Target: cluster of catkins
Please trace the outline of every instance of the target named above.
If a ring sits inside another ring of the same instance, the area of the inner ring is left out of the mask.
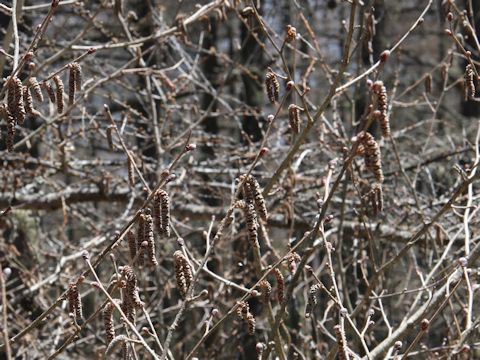
[[[135,263],[140,266],[144,264],[146,255],[149,265],[154,266],[158,265],[155,253],[155,236],[154,227],[161,237],[170,237],[170,228],[169,224],[170,216],[170,201],[168,193],[164,190],[159,190],[154,194],[153,205],[153,217],[151,210],[147,208],[141,212],[138,218],[136,235],[131,229],[127,234],[127,238],[131,260]]]
[[[256,322],[254,316],[250,312],[248,303],[244,301],[239,301],[237,304],[238,306],[236,310],[237,314],[238,317],[242,320],[247,323],[248,327],[248,334],[253,335],[255,331]]]
[[[360,152],[364,154],[366,168],[373,174],[376,182],[370,187],[370,191],[363,198],[368,201],[366,202],[371,204],[373,214],[375,215],[382,211],[383,207],[383,199],[382,184],[384,180],[382,166],[380,149],[379,145],[373,136],[369,132],[363,131],[357,136],[360,143]]]
[[[35,76],[29,76],[24,86],[22,82],[17,76],[11,76],[7,79],[5,84],[7,92],[7,104],[0,105],[0,116],[7,122],[7,132],[6,143],[8,151],[13,151],[13,145],[16,127],[18,125],[23,125],[27,114],[36,117],[40,115],[38,111],[34,109],[33,97],[39,103],[43,102],[44,98],[42,92],[42,86],[46,91],[49,99],[52,103],[56,104],[58,113],[62,114],[64,110],[63,96],[64,92],[64,86],[63,82],[58,74],[51,77],[55,86],[55,91],[49,81],[50,78],[44,81],[40,84]],[[73,62],[68,65],[69,73],[69,89],[68,96],[70,104],[73,104],[76,91],[81,91],[82,77],[81,65],[77,62]]]
[[[239,181],[243,184],[242,189],[244,197],[244,200],[240,200],[235,203],[235,207],[243,210],[246,221],[249,241],[254,248],[259,248],[258,237],[258,225],[257,214],[263,221],[267,221],[268,215],[264,198],[259,184],[253,176],[242,175]]]

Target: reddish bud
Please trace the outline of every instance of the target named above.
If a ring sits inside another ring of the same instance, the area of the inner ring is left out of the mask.
[[[264,156],[269,153],[269,149],[267,147],[263,147],[260,151],[259,155],[262,156]]]
[[[382,62],[386,62],[388,59],[390,55],[390,51],[388,50],[383,51],[380,55],[380,61]]]

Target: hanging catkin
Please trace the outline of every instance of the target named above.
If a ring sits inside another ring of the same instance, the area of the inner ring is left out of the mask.
[[[388,116],[388,103],[387,92],[385,87],[382,81],[375,81],[372,85],[372,89],[376,97],[377,104],[377,108],[380,112],[378,118],[383,138],[386,138],[390,136],[390,122]]]
[[[63,100],[64,86],[63,82],[57,74],[53,78],[53,82],[55,83],[56,87],[56,95],[55,95],[57,107],[57,113],[62,114],[64,110],[64,104]]]
[[[56,103],[56,99],[55,92],[53,88],[49,82],[43,82],[42,84],[46,91],[49,99],[52,104],[54,104]]]
[[[68,294],[67,294],[69,313],[73,314],[76,320],[77,319],[82,319],[83,315],[81,298],[78,289],[77,285],[73,283],[72,282],[69,286]]]
[[[126,294],[128,299],[127,301],[139,308],[143,307],[143,303],[140,299],[137,287],[137,280],[133,270],[131,266],[127,265],[123,267],[123,274],[126,280]]]
[[[275,74],[269,69],[266,74],[265,81],[265,85],[269,101],[273,104],[279,99],[279,90],[280,86],[277,78]]]
[[[360,132],[359,139],[365,150],[364,156],[367,169],[371,171],[374,175],[377,182],[381,184],[384,180],[382,168],[380,149],[378,144],[371,134],[367,132]]]
[[[158,264],[155,253],[155,243],[154,236],[153,223],[153,219],[149,212],[145,216],[145,224],[146,240],[148,244],[147,249],[147,257],[150,265],[153,266],[157,266]]]
[[[474,80],[475,74],[471,64],[467,64],[465,71],[464,79],[465,83],[465,98],[467,99],[470,97],[475,97],[476,90],[475,87]]]
[[[262,220],[266,222],[267,220],[268,215],[265,200],[262,193],[260,186],[256,179],[252,176],[250,176],[248,180],[249,184],[250,182],[251,190],[253,191],[253,195],[256,211],[258,212],[259,216]]]
[[[187,292],[190,287],[193,280],[193,276],[191,267],[182,251],[178,250],[173,254],[174,262],[174,266],[177,284],[177,288],[181,296],[184,301],[187,297]]]
[[[137,226],[137,258],[137,264],[141,266],[142,265],[144,264],[144,250],[142,246],[143,242],[146,241],[145,230],[146,226],[145,225],[145,216],[143,213],[139,215],[139,218]]]
[[[154,202],[154,214],[156,226],[160,228],[160,234],[163,236],[170,237],[170,199],[168,193],[164,190],[158,190],[155,195]]]
[[[115,330],[113,320],[113,313],[114,305],[113,303],[109,301],[103,310],[103,314],[104,325],[106,334],[107,346],[114,339],[115,335]]]
[[[276,267],[273,271],[273,273],[276,279],[277,283],[277,297],[280,304],[282,304],[284,299],[285,284],[283,275],[279,269],[277,268]]]
[[[288,108],[289,121],[289,125],[293,133],[297,134],[299,133],[300,125],[300,107],[294,104],[290,104]]]

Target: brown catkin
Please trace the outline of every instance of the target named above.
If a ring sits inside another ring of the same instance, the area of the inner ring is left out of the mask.
[[[56,99],[55,92],[53,88],[49,82],[43,82],[42,84],[46,91],[49,99],[52,104],[54,104],[56,103]]]
[[[476,93],[474,81],[475,74],[471,64],[467,64],[465,71],[464,79],[465,81],[465,98],[467,99],[470,97],[475,97],[475,93]]]
[[[279,269],[277,268],[276,267],[273,271],[273,273],[276,279],[277,283],[277,297],[280,304],[282,304],[284,300],[284,298],[285,284],[283,275]]]
[[[428,94],[431,94],[432,90],[432,75],[429,73],[428,72],[425,76],[424,81],[425,92]]]
[[[13,150],[14,139],[15,133],[15,129],[16,123],[15,119],[8,109],[7,110],[7,114],[8,118],[7,123],[7,139],[6,137],[7,150],[10,152],[14,151]]]
[[[79,293],[77,285],[73,283],[69,284],[69,289],[67,297],[68,299],[68,303],[69,313],[74,314],[75,318],[78,319],[82,319],[83,317],[82,305],[80,293]]]
[[[72,65],[73,64],[69,64],[69,76],[68,97],[69,105],[71,105],[74,103],[75,97],[76,85],[75,87],[77,73]]]
[[[43,96],[40,85],[35,77],[31,77],[28,82],[31,89],[33,95],[38,102],[43,102]]]
[[[279,93],[280,85],[276,76],[270,69],[266,72],[265,85],[269,101],[273,104],[279,99]]]
[[[33,107],[33,99],[30,91],[28,87],[27,86],[23,86],[23,98],[24,108],[26,112],[26,113],[34,115],[36,115],[36,112]]]
[[[123,269],[123,274],[126,280],[126,289],[127,301],[139,308],[143,307],[143,303],[140,299],[137,287],[137,280],[133,270],[131,266],[127,265]]]
[[[193,276],[191,267],[182,251],[178,250],[173,254],[174,262],[174,266],[177,284],[177,288],[183,300],[185,300],[188,294],[187,294],[193,280]]]
[[[246,319],[248,326],[248,331],[249,335],[254,335],[255,331],[256,323],[254,316],[250,313],[249,312]]]
[[[6,85],[7,87],[7,104],[8,110],[10,114],[14,115],[16,111],[16,106],[18,106],[16,102],[16,94],[15,96],[16,83],[15,78],[9,78]]]
[[[262,280],[259,284],[260,290],[261,288],[262,298],[265,304],[266,303],[269,301],[271,294],[272,288],[270,283],[266,280]]]
[[[390,136],[390,123],[388,115],[388,103],[387,92],[385,87],[382,81],[377,81],[373,83],[372,88],[373,91],[376,96],[377,102],[377,107],[380,112],[379,121],[382,134],[383,137],[386,138]]]
[[[129,230],[127,234],[127,238],[129,250],[131,260],[132,262],[135,258],[137,253],[137,245],[135,235],[133,231],[131,230]]]
[[[59,76],[55,75],[53,78],[53,80],[56,86],[56,96],[55,94],[57,109],[58,114],[62,114],[64,110],[64,104],[63,100],[64,86],[63,82]]]
[[[238,304],[238,306],[236,310],[237,315],[239,318],[240,319],[244,320],[249,312],[249,306],[247,302],[243,301],[240,301],[236,304]]]
[[[139,265],[143,265],[144,263],[144,250],[142,247],[142,243],[147,240],[146,239],[145,232],[146,227],[145,225],[146,221],[145,216],[143,213],[139,215],[139,218],[137,226],[137,239],[136,237],[137,245],[137,264]]]
[[[311,286],[309,290],[309,294],[306,308],[305,315],[306,318],[309,318],[315,306],[317,305],[318,301],[318,293],[321,289],[321,285],[319,284],[315,284]]]
[[[160,208],[161,230],[161,234],[164,236],[169,237],[170,235],[170,199],[168,193],[164,190],[158,190],[158,192],[157,193],[160,199]]]
[[[253,203],[247,203],[244,209],[244,215],[246,219],[247,230],[248,234],[248,238],[251,245],[255,248],[259,248],[258,237],[258,225],[257,218],[254,205]]]
[[[250,313],[249,308],[249,304],[244,301],[238,301],[238,306],[236,310],[237,314],[238,317],[247,323],[248,327],[248,334],[253,335],[255,331],[256,322],[254,316]]]
[[[382,167],[380,150],[379,145],[371,134],[367,132],[363,132],[358,136],[365,149],[365,155],[364,153],[366,167],[374,174],[375,178],[378,183],[383,183],[383,179],[384,180]]]
[[[289,125],[293,133],[298,134],[300,129],[300,107],[294,104],[290,104],[288,108],[289,121]]]
[[[113,132],[115,127],[112,125],[111,125],[107,127],[106,132],[107,141],[110,149],[113,150],[115,150],[115,146],[113,140]]]
[[[147,214],[145,217],[145,229],[146,235],[145,233],[147,244],[148,242],[147,251],[147,257],[149,262],[151,266],[157,266],[158,264],[155,253],[155,243],[153,225],[153,219],[151,215]]]
[[[23,86],[21,80],[16,77],[12,77],[9,81],[10,86],[8,86],[8,93],[7,97],[8,105],[9,110],[15,120],[16,123],[22,125],[25,119],[25,112],[23,98]]]
[[[113,320],[113,313],[114,305],[112,302],[108,302],[104,309],[103,310],[103,316],[105,331],[106,332],[107,346],[114,339],[115,335],[115,330]]]
[[[134,161],[130,153],[130,156],[127,157],[127,165],[128,177],[128,181],[130,186],[133,187],[135,186],[135,180],[134,165]]]
[[[158,234],[162,235],[163,233],[162,227],[161,210],[161,206],[162,200],[158,190],[154,195],[153,204],[153,215],[155,228]]]
[[[78,62],[74,62],[70,64],[71,68],[74,70],[75,74],[75,82],[74,80],[75,86],[75,90],[77,91],[81,91],[83,76],[81,66]]]
[[[338,347],[339,352],[338,353],[338,359],[341,360],[349,360],[349,356],[348,356],[346,340],[345,333],[341,326],[339,325],[335,325],[334,327],[334,331],[336,336]]]
[[[134,304],[129,300],[129,297],[127,293],[126,285],[124,285],[122,289],[122,296],[123,300],[121,306],[121,308],[124,313],[127,317],[127,318],[131,323],[135,323],[136,312]]]
[[[261,219],[266,222],[267,220],[268,214],[264,197],[263,196],[260,186],[256,179],[252,176],[249,177],[249,182],[253,191],[253,195],[254,199],[255,207]]]

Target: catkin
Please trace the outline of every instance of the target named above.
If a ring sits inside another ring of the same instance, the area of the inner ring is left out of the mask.
[[[376,96],[377,102],[377,107],[380,112],[379,121],[382,134],[383,137],[386,138],[390,136],[390,124],[388,114],[388,101],[386,89],[382,81],[377,81],[373,83],[372,88],[373,91]]]
[[[277,78],[275,74],[269,69],[266,74],[265,83],[265,85],[269,101],[273,104],[279,99],[279,90],[280,86]]]
[[[252,176],[249,177],[249,182],[253,191],[253,195],[254,199],[255,207],[261,219],[266,222],[267,220],[268,215],[265,200],[262,193],[260,186],[256,179]]]
[[[168,193],[164,190],[157,190],[157,194],[160,201],[160,207],[159,211],[160,215],[160,227],[162,236],[170,237],[170,199]]]
[[[127,234],[127,238],[129,250],[131,260],[132,262],[135,258],[137,253],[137,245],[135,235],[131,229]]]
[[[68,299],[68,303],[69,313],[74,314],[75,318],[78,319],[82,319],[83,317],[82,304],[80,294],[78,290],[78,288],[76,284],[73,283],[69,285],[69,289],[67,297]]]
[[[149,262],[151,266],[157,266],[158,264],[155,253],[155,243],[154,236],[153,223],[153,219],[151,215],[149,214],[148,213],[145,217],[145,224],[146,240],[148,244],[147,249],[147,257]]]
[[[56,99],[55,92],[53,88],[49,82],[43,82],[42,84],[46,91],[49,99],[52,104],[54,104],[56,103]]]
[[[75,73],[75,80],[74,82],[76,91],[81,91],[82,84],[83,78],[81,66],[78,62],[74,62],[70,64],[71,70],[72,68]]]
[[[300,129],[300,107],[294,104],[290,104],[288,108],[289,122],[290,127],[293,133],[298,134]]]
[[[74,103],[76,87],[75,88],[76,78],[76,72],[73,67],[72,64],[69,64],[69,76],[68,97],[69,105],[71,105]]]
[[[254,316],[250,313],[249,308],[249,304],[244,301],[240,301],[236,310],[237,314],[238,317],[247,323],[248,327],[248,334],[253,335],[255,331],[256,322]]]
[[[475,74],[471,64],[467,64],[465,71],[464,79],[465,81],[465,98],[467,99],[470,97],[475,97],[476,90],[475,89],[474,78]]]
[[[173,256],[174,258],[174,266],[177,284],[177,288],[183,300],[185,300],[188,294],[187,293],[191,285],[193,280],[193,276],[191,267],[187,259],[181,250],[176,250]]]
[[[358,136],[365,149],[365,155],[364,153],[366,167],[374,174],[375,178],[378,183],[383,183],[383,179],[384,180],[382,167],[380,150],[379,145],[371,134],[367,132],[363,132]]]
[[[284,300],[284,298],[285,284],[283,275],[279,269],[277,268],[276,267],[273,271],[273,273],[276,279],[277,283],[277,297],[280,304],[282,304]]]
[[[53,80],[56,86],[56,96],[55,94],[57,109],[58,114],[62,114],[64,110],[64,104],[63,100],[64,86],[63,82],[59,76],[55,75],[53,78]]]
[[[334,331],[336,336],[338,347],[339,352],[338,353],[338,359],[341,360],[349,360],[349,356],[348,356],[346,340],[344,329],[339,325],[335,325],[334,327]]]
[[[136,312],[134,304],[129,300],[129,297],[127,293],[126,285],[124,285],[122,289],[122,296],[123,300],[121,306],[121,308],[123,312],[127,317],[127,318],[131,323],[135,323]]]
[[[142,247],[142,243],[146,240],[145,231],[145,216],[142,212],[142,214],[140,214],[137,226],[137,253],[138,251],[137,258],[137,264],[139,265],[143,265],[144,263],[144,250]]]
[[[33,95],[38,102],[43,102],[43,96],[40,85],[35,77],[31,77],[28,82],[31,89]]]
[[[123,274],[126,280],[126,288],[127,302],[128,302],[140,308],[144,306],[140,299],[137,286],[137,280],[135,275],[131,266],[127,265],[123,269]]]
[[[261,288],[262,298],[265,303],[268,303],[269,300],[271,295],[272,288],[270,283],[266,280],[262,280],[259,284],[260,290]]]
[[[30,91],[28,87],[27,86],[23,86],[23,98],[24,108],[26,112],[27,113],[36,116],[37,114],[33,107],[33,99]]]
[[[113,320],[113,313],[114,305],[112,302],[108,302],[104,309],[103,310],[103,317],[106,335],[107,342],[107,346],[114,339],[115,335],[115,330]]]
[[[161,217],[162,217],[161,213],[161,209],[162,205],[161,206],[162,200],[158,190],[154,195],[153,204],[153,215],[155,228],[157,232],[161,235],[163,234],[162,225],[162,221]]]
[[[306,308],[305,315],[306,318],[309,318],[315,306],[317,305],[318,301],[318,293],[321,289],[321,285],[319,284],[315,284],[311,286],[309,290],[309,294]]]
[[[7,110],[7,118],[8,116],[7,125],[7,139],[6,137],[7,150],[10,152],[14,151],[13,150],[14,138],[15,134],[15,130],[16,122],[14,117],[8,109]]]
[[[371,188],[369,192],[363,196],[365,202],[370,203],[370,205],[371,211],[373,216],[377,216],[383,209],[383,195],[382,188],[381,184],[375,183]]]
[[[133,187],[135,186],[135,179],[134,164],[132,156],[131,157],[131,153],[130,156],[127,156],[127,165],[128,177],[128,181],[130,186]]]
[[[425,75],[424,82],[425,91],[427,94],[431,94],[432,90],[432,77],[430,73],[428,73]]]
[[[23,98],[23,86],[21,81],[18,77],[14,77],[8,79],[7,88],[8,91],[7,96],[7,103],[8,109],[14,120],[16,124],[23,124],[25,119],[25,112]]]
[[[246,219],[246,221],[248,237],[250,244],[255,248],[259,248],[258,237],[258,227],[257,218],[254,205],[253,203],[247,203],[244,209],[244,215]]]
[[[107,127],[106,132],[107,140],[109,147],[111,150],[115,150],[115,148],[113,140],[113,135],[114,127],[115,126],[111,125]]]

